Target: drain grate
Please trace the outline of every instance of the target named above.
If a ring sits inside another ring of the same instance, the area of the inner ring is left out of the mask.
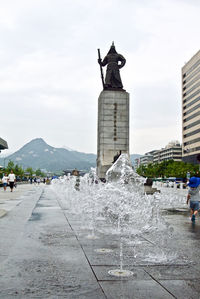
[[[125,277],[132,276],[134,273],[132,271],[126,270],[117,269],[113,270],[109,270],[108,273],[110,275],[118,277]]]

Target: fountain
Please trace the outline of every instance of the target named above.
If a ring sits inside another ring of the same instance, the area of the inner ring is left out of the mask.
[[[134,272],[124,269],[123,262],[123,256],[124,246],[131,243],[132,249],[132,256],[136,265],[138,259],[144,262],[155,263],[170,262],[177,257],[176,253],[170,255],[166,252],[165,239],[171,237],[173,233],[173,228],[167,223],[162,215],[162,211],[167,203],[167,207],[174,204],[167,197],[165,193],[155,193],[151,195],[144,194],[144,185],[145,179],[134,172],[128,155],[123,153],[107,172],[106,177],[106,183],[102,183],[96,176],[96,169],[91,169],[91,172],[80,178],[80,184],[79,189],[75,188],[76,180],[73,176],[64,177],[53,181],[51,187],[59,198],[62,208],[79,219],[83,223],[82,230],[90,229],[90,233],[86,237],[94,241],[104,235],[112,235],[117,237],[119,246],[119,268],[107,271],[109,274],[120,277],[124,277],[134,275]],[[93,250],[100,254],[109,254],[115,251],[111,248],[97,248]],[[144,248],[138,252],[137,247],[142,241],[153,245],[150,249]],[[159,246],[156,245],[156,240],[159,240]],[[154,253],[156,246],[156,255]]]

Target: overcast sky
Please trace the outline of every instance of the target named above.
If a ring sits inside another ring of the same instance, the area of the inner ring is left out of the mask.
[[[142,153],[163,147],[171,140],[181,140],[181,67],[199,50],[200,22],[200,0],[192,0],[83,0],[0,0],[0,136],[8,141],[9,151],[15,151],[34,138],[41,137],[49,144],[56,147],[60,147],[64,145],[76,150],[89,153],[96,153],[97,143],[97,101],[102,88],[97,57],[97,48],[101,49],[102,56],[106,55],[112,42],[115,42],[116,50],[126,58],[126,66],[120,71],[124,87],[130,94],[130,153]]]

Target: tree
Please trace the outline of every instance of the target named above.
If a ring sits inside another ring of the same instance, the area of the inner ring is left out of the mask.
[[[138,169],[137,168],[137,173],[142,176],[146,176],[146,166],[144,165],[140,165]]]
[[[36,176],[40,176],[44,177],[44,173],[39,169],[38,168],[35,172]]]
[[[19,165],[17,174],[22,180],[22,178],[24,175],[24,169],[20,166]]]
[[[29,167],[24,171],[27,173],[29,173],[30,177],[32,177],[34,173],[33,169],[31,168],[33,167]]]
[[[14,162],[10,160],[9,160],[6,170],[7,172],[11,172],[9,171],[14,170],[15,166]]]
[[[142,165],[137,169],[137,173],[140,175],[151,178],[165,177],[167,178],[171,177],[186,178],[187,176],[187,172],[190,172],[191,177],[192,176],[199,176],[199,169],[198,165],[194,164],[187,163],[180,161],[168,160],[170,161],[164,161],[160,163],[155,164],[151,164],[151,163],[146,166]]]
[[[16,175],[18,175],[19,169],[19,168],[18,164],[16,164],[13,170]]]

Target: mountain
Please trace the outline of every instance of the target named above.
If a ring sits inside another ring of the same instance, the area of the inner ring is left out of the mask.
[[[35,170],[39,168],[54,172],[62,170],[72,169],[76,168],[80,170],[88,170],[92,167],[96,166],[96,154],[88,154],[64,148],[56,148],[49,145],[41,138],[36,138],[26,144],[20,149],[16,152],[10,155],[5,158],[0,158],[0,165],[4,165],[4,161],[6,166],[9,160],[10,160],[19,165],[23,166],[24,169],[31,167]],[[136,154],[131,155],[131,160],[134,166],[134,159],[142,155]]]
[[[24,168],[31,167],[34,169],[45,169],[49,171],[55,171],[71,169],[77,168],[83,170],[89,170],[90,168],[95,166],[96,162],[96,154],[88,154],[70,150],[63,148],[56,148],[49,145],[41,138],[36,138],[26,144],[20,149],[16,152],[6,157],[6,166],[9,160],[13,161],[16,164],[23,166]],[[4,159],[0,159],[0,164],[4,165],[3,164]]]
[[[70,151],[74,151],[74,150],[64,145],[61,147]]]

